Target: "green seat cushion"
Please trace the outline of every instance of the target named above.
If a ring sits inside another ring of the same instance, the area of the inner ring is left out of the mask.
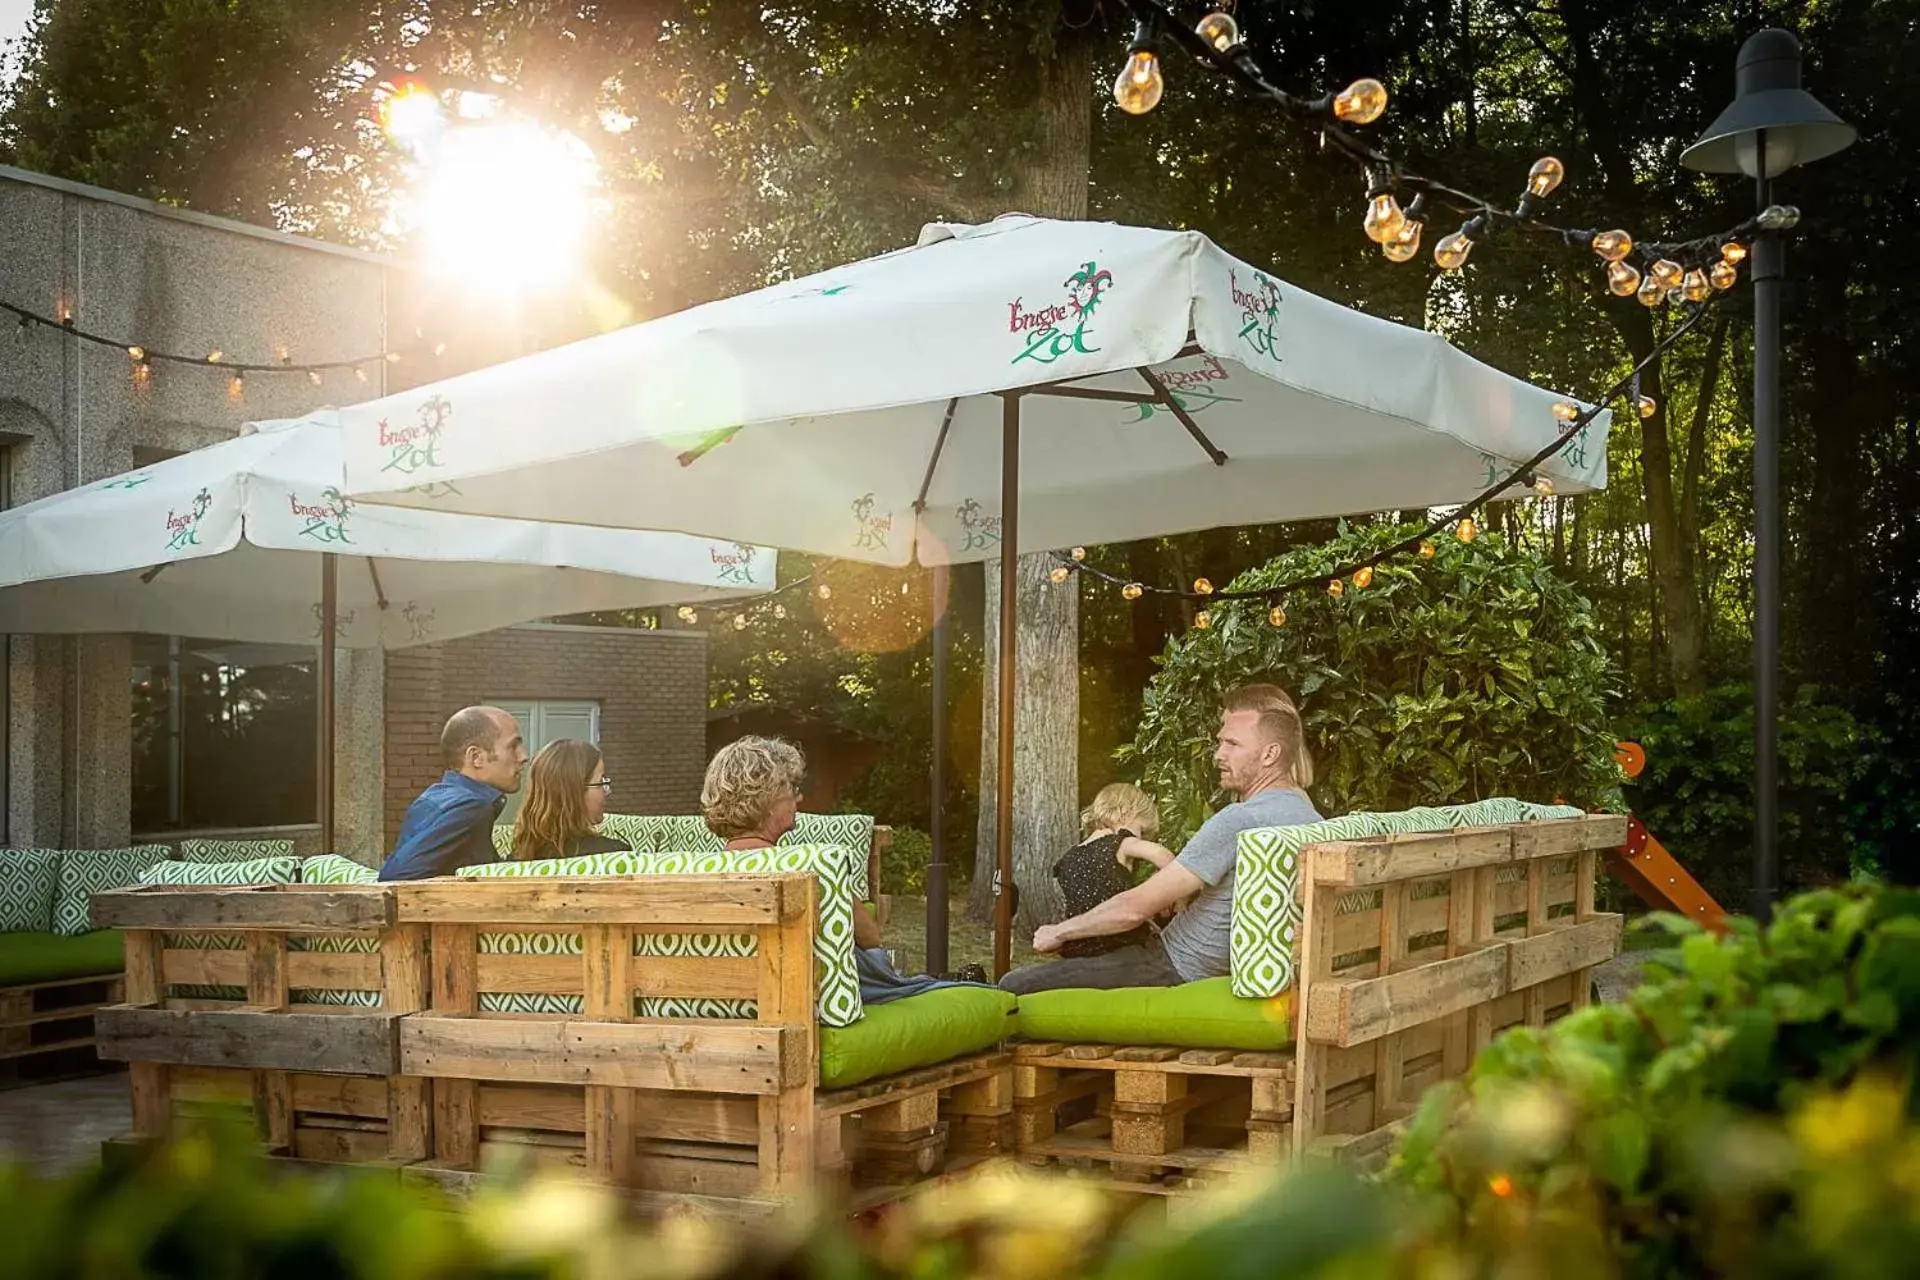
[[[122,934],[116,930],[102,929],[71,937],[58,936],[50,932],[24,932],[0,934],[0,986],[25,985],[68,978],[117,973],[123,970]]]
[[[1071,988],[1037,992],[1019,997],[1018,1032],[1023,1039],[1126,1045],[1273,1051],[1290,1045],[1290,994],[1261,1000],[1234,996],[1229,977],[1223,976],[1169,987],[1141,987],[1106,990]]]
[[[180,841],[180,859],[187,862],[210,863],[251,862],[263,859],[293,856],[295,843],[293,839],[217,839],[193,838]]]
[[[0,849],[0,932],[48,932],[51,928],[53,903],[59,879],[59,855],[57,851],[42,849]]]
[[[299,882],[305,884],[374,883],[378,878],[378,871],[339,854],[324,854],[307,858],[300,863]]]
[[[1230,970],[1233,993],[1243,997],[1272,997],[1291,989],[1294,976],[1294,956],[1305,905],[1297,889],[1297,863],[1300,852],[1314,843],[1578,817],[1582,811],[1570,807],[1537,805],[1509,798],[1493,798],[1468,804],[1424,807],[1389,813],[1355,813],[1317,823],[1243,830],[1237,839],[1230,939]],[[1359,890],[1340,898],[1342,912],[1365,909],[1377,895],[1377,890]]]
[[[992,987],[960,986],[943,988],[883,1004],[865,1006],[863,1018],[849,1027],[822,1027],[819,1034],[820,1087],[844,1088],[882,1076],[934,1064],[992,1047],[1014,1031],[1015,996]]]
[[[90,900],[92,893],[127,887],[138,883],[144,869],[164,860],[165,849],[150,846],[108,850],[62,850],[60,857],[60,876],[53,905],[52,932],[66,938],[91,932]]]
[[[154,864],[141,872],[138,878],[142,885],[224,885],[233,886],[295,883],[299,874],[300,860],[291,856],[274,856],[247,861],[195,862],[173,861]]]

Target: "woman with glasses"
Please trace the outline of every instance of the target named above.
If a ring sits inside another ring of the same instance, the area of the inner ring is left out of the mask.
[[[559,739],[548,744],[535,756],[529,769],[527,795],[515,823],[512,857],[517,860],[533,860],[630,850],[625,842],[598,834],[593,830],[602,821],[612,780],[606,775],[602,753],[593,743],[572,739]]]

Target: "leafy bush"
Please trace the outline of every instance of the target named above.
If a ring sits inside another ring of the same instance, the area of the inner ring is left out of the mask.
[[[1632,810],[1724,905],[1745,905],[1751,890],[1754,704],[1751,684],[1718,685],[1701,697],[1671,700],[1648,710],[1628,731],[1647,751],[1647,768],[1625,790]],[[1833,884],[1877,868],[1881,849],[1902,820],[1911,828],[1916,817],[1911,789],[1882,776],[1887,745],[1877,730],[1824,699],[1819,689],[1804,685],[1780,708],[1780,849],[1782,883],[1792,889]]]
[[[932,840],[927,832],[912,828],[893,828],[891,841],[882,854],[881,888],[884,892],[912,895],[924,895],[926,884],[926,869],[932,855]],[[956,861],[958,856],[950,840],[947,851],[949,889],[969,883],[972,871],[971,861]]]
[[[1452,1233],[1486,1243],[1504,1233],[1541,1234],[1563,1223],[1562,1253],[1604,1257],[1608,1274],[1829,1274],[1901,1274],[1920,1242],[1920,1131],[1914,1127],[1913,1069],[1920,1046],[1920,894],[1856,886],[1810,894],[1788,903],[1763,935],[1750,921],[1734,918],[1727,938],[1718,940],[1678,917],[1662,917],[1679,945],[1650,964],[1650,980],[1624,1004],[1590,1006],[1545,1029],[1511,1029],[1478,1058],[1467,1081],[1429,1092],[1395,1162],[1397,1180],[1432,1195]]]
[[[1319,779],[1313,793],[1324,813],[1395,809],[1508,794],[1542,802],[1560,797],[1589,808],[1617,804],[1619,776],[1606,711],[1610,672],[1590,605],[1530,551],[1485,535],[1471,544],[1437,538],[1432,560],[1395,560],[1376,568],[1371,585],[1334,598],[1317,591],[1286,600],[1286,626],[1270,626],[1265,602],[1222,603],[1211,609],[1211,626],[1170,640],[1144,697],[1137,739],[1123,751],[1161,805],[1163,827],[1178,840],[1216,807],[1212,753],[1221,694],[1240,683],[1270,680],[1290,690],[1300,704]],[[1234,580],[1231,590],[1255,589],[1337,567],[1409,535],[1411,528],[1375,525],[1344,530],[1333,542],[1288,553]]]

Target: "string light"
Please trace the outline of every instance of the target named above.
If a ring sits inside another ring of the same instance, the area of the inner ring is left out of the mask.
[[[1563,423],[1571,422],[1580,416],[1581,409],[1571,401],[1561,400],[1553,404],[1552,413],[1555,419]]]
[[[1441,269],[1450,271],[1459,269],[1465,265],[1474,245],[1474,241],[1465,227],[1444,237],[1434,246],[1434,260]]]
[[[1637,300],[1644,306],[1651,309],[1660,306],[1666,297],[1667,291],[1649,274],[1642,281],[1636,293]]]
[[[1683,279],[1682,292],[1687,301],[1696,303],[1705,301],[1711,294],[1713,289],[1705,272],[1696,268],[1686,272]]]
[[[1373,579],[1373,568],[1366,566],[1362,566],[1354,571],[1352,578],[1353,586],[1357,589],[1365,589],[1370,585]]]
[[[1382,254],[1394,263],[1404,263],[1413,259],[1419,252],[1424,222],[1408,217],[1394,238],[1381,244]]]
[[[1708,279],[1713,289],[1723,291],[1731,288],[1737,283],[1738,271],[1732,261],[1724,260],[1714,263],[1707,272]]]
[[[231,373],[287,373],[304,375],[313,385],[321,385],[324,370],[353,368],[361,382],[368,380],[361,364],[382,359],[398,361],[400,352],[388,352],[351,359],[295,363],[287,346],[276,344],[272,361],[251,362],[232,359],[224,348],[216,344],[201,354],[190,355],[157,349],[153,344],[93,333],[74,326],[72,309],[63,303],[52,316],[0,300],[0,312],[16,317],[16,332],[23,341],[30,337],[35,325],[60,331],[63,335],[96,345],[115,348],[125,354],[134,365],[179,364],[222,369]]]
[[[1138,582],[1128,582],[1121,589],[1121,597],[1128,601],[1137,601],[1144,593],[1144,585]]]
[[[1192,588],[1195,594],[1202,596],[1208,596],[1214,593],[1214,586],[1208,578],[1202,576],[1195,580]]]
[[[1207,629],[1211,627],[1212,623],[1211,613],[1205,609],[1196,611],[1193,624],[1198,629]]]
[[[1647,276],[1656,283],[1662,291],[1669,291],[1681,285],[1684,277],[1684,271],[1680,264],[1669,259],[1662,258],[1653,262],[1648,269]]]
[[[206,357],[206,363],[211,364],[217,364],[223,359],[224,353],[220,348],[216,347],[209,350]]]
[[[1116,103],[1123,111],[1137,115],[1148,113],[1160,102],[1164,89],[1164,82],[1157,56],[1150,48],[1137,48],[1129,54],[1127,62],[1115,80],[1113,90]]]
[[[1069,554],[1071,559],[1077,563],[1085,563],[1088,554],[1086,548],[1081,546],[1077,546],[1072,548]]]
[[[696,624],[698,620],[698,614],[692,607],[683,605],[677,609],[676,615],[681,622],[689,625]]]
[[[743,613],[738,613],[733,616],[732,625],[736,631],[743,631],[748,625],[748,617]]]
[[[316,369],[308,371],[308,379],[311,385],[316,386],[322,385],[323,381],[323,376],[319,370]]]
[[[1761,228],[1770,231],[1788,230],[1798,225],[1801,215],[1797,207],[1786,205],[1772,205],[1762,211],[1755,220]]]
[[[1625,297],[1633,295],[1641,283],[1641,273],[1632,265],[1624,261],[1614,261],[1609,263],[1606,269],[1609,290],[1616,296]]]
[[[1195,32],[1218,52],[1224,53],[1241,41],[1237,24],[1227,12],[1215,11],[1202,18],[1195,28]]]
[[[127,353],[131,360],[137,364],[144,363],[147,357],[146,349],[138,344],[127,346]]]
[[[1057,565],[1049,571],[1049,581],[1055,585],[1065,584],[1071,571],[1064,565]]]
[[[1477,535],[1477,528],[1474,520],[1470,517],[1464,517],[1458,521],[1455,527],[1455,536],[1458,541],[1464,544],[1473,542]]]
[[[1530,168],[1528,178],[1528,193],[1535,197],[1542,198],[1548,196],[1560,186],[1565,176],[1565,166],[1557,157],[1545,156],[1536,161]]]
[[[1532,487],[1537,496],[1544,498],[1552,497],[1554,493],[1554,487],[1551,479],[1543,474],[1534,476]]]
[[[825,583],[820,583],[816,588],[816,592],[817,598],[823,601],[832,599],[832,591],[829,585]]]
[[[232,401],[240,401],[244,399],[244,377],[242,373],[236,372],[229,377],[227,388],[228,397]]]
[[[1675,287],[1667,291],[1666,298],[1667,302],[1676,306],[1684,305],[1688,299],[1683,287]]]
[[[1637,397],[1635,403],[1636,412],[1640,418],[1645,419],[1651,418],[1657,411],[1657,403],[1653,397],[1642,394]]]
[[[1613,229],[1596,233],[1590,242],[1596,254],[1609,263],[1620,262],[1632,252],[1633,240],[1625,230]]]
[[[1749,251],[1746,245],[1737,241],[1727,241],[1721,248],[1722,259],[1727,263],[1737,265],[1746,259]]]
[[[1277,604],[1268,611],[1268,620],[1270,625],[1277,628],[1286,626],[1287,616],[1284,609]]]
[[[1334,97],[1332,111],[1336,118],[1349,124],[1366,125],[1376,121],[1385,112],[1389,99],[1388,92],[1381,82],[1372,78],[1363,78],[1355,81]]]
[[[1432,541],[1423,538],[1418,545],[1418,554],[1420,558],[1429,560],[1434,558],[1437,553],[1437,549]]]
[[[785,619],[787,616],[787,610],[784,604],[775,604],[773,612],[776,619]]]
[[[368,376],[364,368],[356,366],[354,370],[355,377],[360,383],[364,383],[368,382]]]
[[[1363,223],[1364,233],[1372,240],[1383,245],[1396,239],[1406,224],[1405,214],[1394,194],[1383,192],[1370,199]]]
[[[1342,581],[1337,578],[1329,582],[1325,588],[1329,596],[1336,598],[1342,597],[1345,589]]]

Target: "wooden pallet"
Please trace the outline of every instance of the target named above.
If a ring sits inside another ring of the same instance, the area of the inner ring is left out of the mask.
[[[95,1050],[94,1011],[121,1000],[123,976],[116,973],[76,977],[0,988],[0,1087],[12,1087],[60,1079],[101,1069]]]

